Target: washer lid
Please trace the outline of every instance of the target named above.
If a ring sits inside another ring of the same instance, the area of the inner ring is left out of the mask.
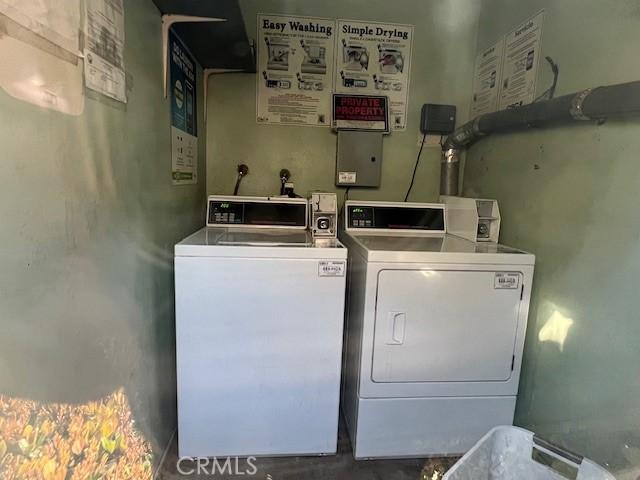
[[[307,258],[346,258],[347,252],[342,243],[334,239],[327,239],[321,243],[314,242],[309,232],[304,230],[276,228],[272,229],[230,228],[206,227],[191,235],[175,245],[175,256],[235,257]]]
[[[215,239],[215,244],[220,245],[264,246],[291,247],[305,247],[312,246],[312,240],[311,236],[307,231],[293,230],[266,230],[261,232],[253,230],[233,230],[229,229]]]

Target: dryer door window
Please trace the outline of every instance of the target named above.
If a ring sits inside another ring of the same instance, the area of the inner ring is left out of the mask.
[[[501,272],[486,271],[429,270],[384,270],[379,273],[372,372],[373,382],[504,382],[510,379],[520,303],[522,273],[510,273],[511,284],[503,285],[499,280],[502,276]]]

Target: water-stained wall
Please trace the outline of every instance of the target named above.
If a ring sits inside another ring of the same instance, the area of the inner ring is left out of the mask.
[[[537,263],[516,422],[556,440],[574,450],[609,466],[620,475],[640,465],[640,361],[637,280],[640,270],[640,224],[636,197],[640,187],[640,165],[638,158],[640,125],[639,121],[611,121],[601,126],[590,123],[487,137],[468,150],[463,193],[499,199],[502,218],[501,241],[536,253]],[[636,1],[601,2],[596,0],[536,1],[483,0],[477,48],[485,48],[520,22],[545,7],[542,55],[550,55],[560,66],[557,96],[590,87],[640,80],[640,68],[636,48],[640,33],[640,7]],[[541,61],[537,89],[539,94],[547,88],[552,78],[547,65]]]
[[[0,177],[0,361],[0,394],[47,403],[83,404],[92,400],[101,400],[123,387],[137,427],[154,448],[157,458],[175,428],[175,361],[173,287],[173,244],[203,224],[205,200],[204,140],[200,142],[200,184],[193,186],[171,186],[170,103],[162,97],[161,15],[150,0],[129,0],[125,2],[126,38],[125,61],[128,78],[128,104],[118,103],[87,90],[82,110],[70,115],[31,104],[0,91],[0,143],[2,147],[2,173]],[[201,97],[199,119],[203,126]]]

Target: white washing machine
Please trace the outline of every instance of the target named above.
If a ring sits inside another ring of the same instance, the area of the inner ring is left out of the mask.
[[[175,246],[175,271],[179,455],[188,457],[330,454],[336,453],[347,251],[337,239],[315,245],[307,228],[308,202],[303,199],[213,196],[208,199],[208,226],[188,237]]]
[[[447,234],[444,204],[430,204],[347,201],[345,208],[345,229],[339,236],[349,251],[348,315],[344,363],[342,407],[356,458],[429,456],[462,454],[495,425],[512,424],[518,387],[534,265],[534,255],[496,244],[478,244]]]

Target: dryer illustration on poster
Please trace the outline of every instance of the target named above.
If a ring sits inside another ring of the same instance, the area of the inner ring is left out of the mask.
[[[402,130],[406,128],[412,44],[414,27],[409,25],[402,25],[346,20],[337,20],[338,49],[342,50],[340,55],[336,55],[335,93],[354,93],[370,95],[384,94],[389,98],[390,122],[392,130]]]

